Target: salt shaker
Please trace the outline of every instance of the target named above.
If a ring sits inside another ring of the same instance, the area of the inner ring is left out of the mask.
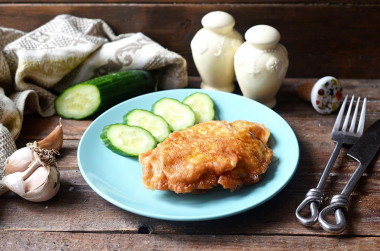
[[[198,31],[191,42],[191,49],[194,62],[202,80],[201,87],[203,89],[219,90],[222,91],[231,92],[236,88],[233,82],[235,77],[234,66],[234,55],[236,51],[243,42],[242,36],[233,28],[235,24],[235,19],[228,13],[220,11],[213,11],[204,16],[201,21],[203,28]]]
[[[280,38],[280,34],[277,29],[268,25],[256,25],[247,30],[245,34],[246,41],[237,50],[234,57],[234,64],[237,81],[244,96],[257,101],[271,108],[273,108],[276,104],[276,95],[285,77],[289,65],[287,49],[279,43]]]

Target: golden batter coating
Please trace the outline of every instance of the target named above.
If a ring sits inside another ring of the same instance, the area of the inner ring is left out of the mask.
[[[202,190],[210,189],[220,184],[225,189],[229,189],[233,191],[241,188],[243,184],[252,184],[258,182],[269,166],[273,153],[267,145],[270,133],[268,129],[262,124],[239,120],[231,123],[224,121],[212,121],[201,123],[189,128],[179,131],[171,133],[169,137],[161,143],[154,149],[146,152],[140,155],[139,160],[142,165],[143,171],[143,176],[142,178],[144,186],[149,189],[166,190],[171,190],[177,193],[181,193],[198,192]]]

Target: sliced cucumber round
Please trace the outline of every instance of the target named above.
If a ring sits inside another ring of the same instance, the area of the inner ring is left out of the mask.
[[[150,132],[140,127],[123,124],[112,124],[104,127],[100,135],[101,140],[107,148],[116,153],[123,156],[137,156],[142,153],[155,148],[158,143]]]
[[[213,120],[215,118],[215,114],[214,103],[210,96],[204,93],[198,92],[195,93],[188,96],[184,99],[183,103],[190,106],[194,112],[195,114],[196,119],[196,123],[200,123]]]
[[[177,100],[172,98],[163,98],[154,103],[152,109],[154,113],[163,117],[168,123],[172,131],[178,131],[189,127],[195,125],[195,115],[192,109],[188,105],[184,104]]]
[[[123,122],[127,124],[141,127],[149,131],[155,138],[159,142],[161,142],[168,137],[171,132],[169,125],[164,118],[149,111],[140,109],[135,109],[123,116]]]

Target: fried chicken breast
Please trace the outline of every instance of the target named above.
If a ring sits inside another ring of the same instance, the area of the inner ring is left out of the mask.
[[[213,188],[219,184],[225,189],[236,190],[241,188],[243,184],[252,184],[258,182],[269,166],[273,153],[268,146],[269,130],[262,124],[239,120],[231,123],[224,121],[212,121],[201,123],[183,130],[171,133],[169,137],[152,150],[147,151],[139,156],[139,160],[142,165],[143,174],[142,179],[144,186],[149,189],[166,190],[171,190],[177,193],[184,193],[197,192]]]

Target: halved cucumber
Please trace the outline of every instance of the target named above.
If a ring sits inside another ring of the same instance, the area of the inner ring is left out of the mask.
[[[157,142],[153,136],[150,132],[140,127],[123,124],[112,124],[104,127],[100,135],[101,140],[107,148],[116,153],[123,156],[137,156],[140,154],[156,147]]]
[[[100,112],[120,102],[139,95],[154,91],[155,87],[155,80],[149,71],[142,70],[127,70],[106,75],[101,77],[95,78],[68,88],[58,96],[55,102],[55,108],[58,115],[67,119],[83,119]]]
[[[164,118],[149,111],[139,109],[135,109],[123,116],[123,122],[127,124],[141,127],[149,131],[155,138],[159,142],[161,142],[168,137],[171,132],[169,125]]]
[[[57,114],[61,117],[69,119],[82,119],[87,117],[97,112],[100,106],[101,102],[101,95],[99,90],[97,86],[90,84],[82,83],[68,88],[61,94],[58,97],[55,101],[55,107]]]
[[[192,109],[194,111],[196,119],[196,123],[200,123],[212,120],[215,118],[215,114],[214,103],[210,96],[204,93],[198,92],[193,94],[192,94],[185,98],[183,102],[185,104],[189,105]]]
[[[152,109],[154,113],[163,117],[168,123],[172,131],[178,131],[194,125],[195,123],[195,115],[192,109],[187,105],[182,103],[175,99],[171,98],[162,98],[154,104]]]

